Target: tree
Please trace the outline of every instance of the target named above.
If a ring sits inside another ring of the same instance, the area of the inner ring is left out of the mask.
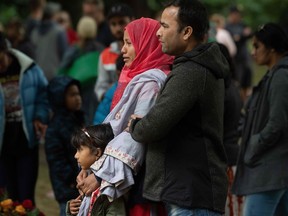
[[[235,5],[239,7],[242,11],[244,16],[243,17],[244,21],[250,26],[255,30],[258,26],[268,22],[275,22],[284,25],[288,23],[288,14],[287,16],[288,1],[276,0],[259,0],[255,1],[247,0],[232,0],[228,2],[224,0],[205,0],[204,3],[210,11],[221,13],[224,15],[227,15],[230,6]]]
[[[258,26],[268,22],[275,22],[287,26],[288,24],[288,15],[287,11],[288,5],[288,1],[278,0],[259,0],[255,1],[247,0],[202,0],[210,14],[215,13],[219,13],[225,16],[228,14],[229,6],[236,5],[243,9],[242,10],[244,14],[244,21],[255,30]],[[167,2],[167,0],[111,0],[107,1],[104,1],[106,6],[106,13],[114,3],[123,2],[128,4],[135,9],[136,18],[143,16],[154,17],[156,13],[163,8],[163,3]],[[26,18],[28,15],[28,0],[0,0],[0,22],[4,23],[13,16],[17,16],[21,18]],[[82,0],[74,0],[72,5],[71,1],[63,0],[52,0],[52,1],[61,3],[63,9],[68,11],[73,16],[71,16],[74,23],[76,23],[81,15],[81,6]]]

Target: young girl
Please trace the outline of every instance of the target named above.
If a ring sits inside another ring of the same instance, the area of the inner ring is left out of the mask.
[[[100,125],[91,126],[81,129],[77,130],[72,136],[71,142],[73,146],[77,149],[75,156],[80,167],[87,172],[90,173],[90,166],[101,157],[104,151],[106,146],[114,137],[114,135],[110,124],[98,124]],[[97,190],[92,193],[91,197],[84,197],[82,201],[81,195],[75,199],[68,202],[67,207],[67,215],[79,215],[83,216],[92,215],[126,215],[125,210],[124,200],[122,198],[116,199],[110,204],[105,194],[99,196],[99,190]]]

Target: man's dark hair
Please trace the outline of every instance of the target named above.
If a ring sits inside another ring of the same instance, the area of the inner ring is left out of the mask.
[[[89,126],[85,128],[79,129],[74,132],[71,139],[72,147],[73,145],[76,149],[80,149],[81,146],[86,146],[88,147],[93,151],[91,152],[95,152],[97,148],[100,148],[103,152],[108,143],[114,138],[113,130],[112,129],[110,124],[108,123],[103,123],[101,124],[96,125],[92,126]]]
[[[202,3],[197,0],[174,0],[165,5],[165,8],[172,6],[179,7],[178,16],[179,29],[178,30],[179,32],[183,30],[186,26],[191,26],[193,29],[193,35],[196,40],[201,41],[203,40],[206,32],[208,31],[209,27],[208,13],[205,7]]]
[[[134,18],[134,13],[132,8],[128,5],[124,3],[117,3],[112,6],[109,11],[107,17],[108,20],[114,17],[129,17],[130,19]]]

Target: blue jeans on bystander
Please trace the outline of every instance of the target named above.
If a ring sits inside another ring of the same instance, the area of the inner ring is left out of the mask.
[[[212,211],[205,209],[189,209],[180,207],[176,205],[170,204],[166,204],[166,211],[167,209],[168,216],[221,216],[222,214]]]
[[[60,211],[60,216],[66,216],[66,203],[59,203]]]
[[[244,210],[243,209],[244,216],[287,216],[288,214],[288,189],[286,188],[287,189],[276,190],[264,192],[248,195],[245,197]]]

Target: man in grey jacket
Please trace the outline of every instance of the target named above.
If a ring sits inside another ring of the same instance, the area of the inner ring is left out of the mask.
[[[228,186],[226,171],[226,157],[223,145],[223,116],[224,94],[224,78],[228,72],[228,65],[217,44],[202,44],[209,25],[205,7],[198,0],[174,0],[164,8],[161,18],[161,26],[157,33],[162,46],[162,52],[176,56],[172,70],[159,94],[156,103],[146,116],[141,119],[134,115],[129,128],[132,136],[136,141],[147,144],[148,148],[146,156],[146,172],[144,180],[143,196],[149,200],[158,201],[165,201],[169,216],[204,215],[221,215],[224,211]]]

